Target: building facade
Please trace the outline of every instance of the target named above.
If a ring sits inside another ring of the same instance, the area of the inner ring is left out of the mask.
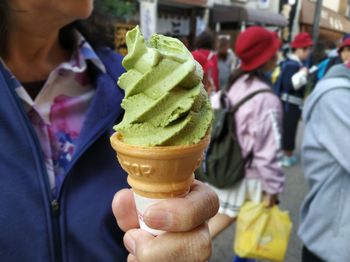
[[[348,0],[323,0],[323,6],[321,11],[320,28],[320,34],[319,38],[323,40],[329,40],[337,42],[346,34],[350,32],[349,7]],[[314,0],[303,0],[301,7],[299,22],[300,22],[300,30],[312,33],[313,19],[315,15],[315,10],[316,4]]]

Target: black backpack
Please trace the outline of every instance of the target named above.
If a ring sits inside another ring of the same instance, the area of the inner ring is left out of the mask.
[[[261,89],[250,94],[245,97],[234,106],[230,106],[225,92],[221,96],[221,107],[214,110],[214,117],[211,135],[211,140],[201,165],[196,171],[196,175],[197,179],[208,183],[218,188],[226,188],[234,185],[245,177],[245,169],[247,165],[249,165],[253,158],[253,151],[247,157],[243,158],[240,145],[237,139],[234,114],[243,104],[259,93],[268,92],[273,93],[272,89]]]

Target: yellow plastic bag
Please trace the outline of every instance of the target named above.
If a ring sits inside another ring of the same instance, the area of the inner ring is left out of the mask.
[[[292,226],[292,223],[287,212],[283,212],[276,206],[267,209],[263,204],[256,204],[248,201],[241,209],[237,219],[234,247],[235,253],[241,257],[246,258],[250,258],[280,262],[284,261],[284,259],[288,244]]]

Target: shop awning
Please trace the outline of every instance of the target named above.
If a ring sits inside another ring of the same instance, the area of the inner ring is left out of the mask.
[[[247,8],[243,6],[232,5],[230,6],[218,5],[214,5],[212,12],[213,23],[227,23],[240,22],[244,22],[248,24],[257,24],[282,27],[287,26],[288,22],[281,14],[275,13],[270,11],[262,10]]]

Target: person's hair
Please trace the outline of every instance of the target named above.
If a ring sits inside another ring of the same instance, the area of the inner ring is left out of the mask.
[[[331,49],[331,50],[336,48],[337,47],[335,42],[331,40],[326,40],[325,44],[327,49]]]
[[[240,78],[244,75],[248,74],[248,78],[247,81],[251,81],[256,78],[260,80],[269,85],[271,85],[267,79],[266,78],[264,73],[261,68],[260,66],[259,68],[251,71],[245,71],[241,68],[236,69],[230,76],[226,88],[226,90],[230,90],[228,89]]]
[[[293,48],[291,49],[292,53],[294,53],[299,49],[306,50],[310,48],[311,47],[305,47],[303,48]]]
[[[0,3],[0,58],[5,51],[6,38],[8,23],[8,16],[7,18],[9,11],[8,4],[7,0],[1,0]]]
[[[225,46],[229,45],[228,46],[230,45],[230,40],[228,38],[224,37],[221,38],[220,37],[218,43],[219,41],[219,47]]]
[[[92,14],[88,19],[84,20],[79,20],[72,23],[64,27],[60,31],[60,42],[63,47],[67,49],[73,49],[76,42],[74,30],[78,30],[94,48],[105,46],[112,48],[114,48],[114,29],[113,18],[109,15],[102,11],[102,9],[99,5],[95,4],[94,10]],[[8,1],[10,0],[1,0],[0,3],[0,57],[6,53],[7,34],[8,28],[8,24],[10,11]]]
[[[196,49],[206,49],[211,50],[215,49],[216,36],[215,35],[212,31],[208,30],[207,30],[203,32],[196,38],[195,45]]]
[[[344,46],[340,48],[339,47],[338,53],[340,54],[346,49],[348,51],[350,51],[350,45],[345,45],[347,46]]]
[[[324,41],[320,40],[321,41],[317,42],[313,49],[312,55],[311,59],[313,64],[317,64],[321,62],[322,60],[326,58],[326,46]]]

